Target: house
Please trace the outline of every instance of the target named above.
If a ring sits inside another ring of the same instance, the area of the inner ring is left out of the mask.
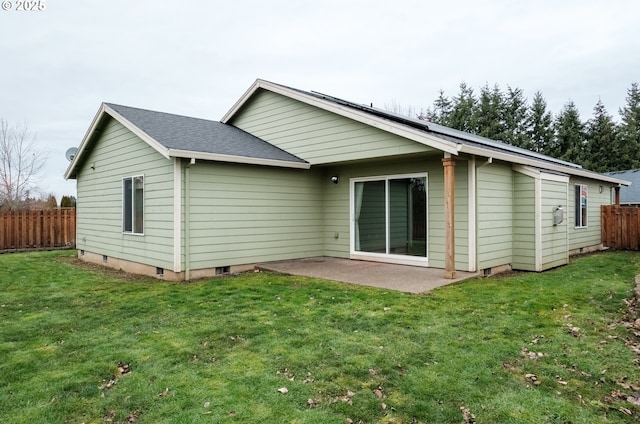
[[[453,278],[457,270],[490,273],[506,269],[541,271],[567,263],[570,253],[601,249],[600,205],[610,203],[612,189],[628,184],[625,180],[588,171],[576,165],[477,136],[314,92],[303,91],[258,79],[218,122],[198,119],[104,103],[100,107],[64,176],[77,181],[77,248],[81,259],[129,271],[182,280],[251,269],[257,263],[308,257],[327,256],[441,268],[446,277]]]
[[[619,193],[619,202],[621,205],[632,206],[640,206],[640,169],[631,169],[633,170],[617,171],[605,173],[605,175],[629,181],[632,185],[621,187]]]

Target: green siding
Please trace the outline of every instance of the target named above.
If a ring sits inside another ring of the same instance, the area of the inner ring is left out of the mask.
[[[512,268],[521,270],[536,271],[536,239],[535,229],[536,225],[535,214],[535,180],[533,177],[516,172],[514,172],[514,187],[513,243],[513,257]]]
[[[415,158],[399,161],[360,163],[326,168],[323,179],[324,207],[324,237],[325,255],[330,256],[348,258],[350,253],[350,228],[349,179],[356,178],[389,175],[428,173],[427,182],[428,258],[430,267],[444,268],[444,170],[439,156],[426,156],[422,158]],[[464,160],[457,160],[456,165],[455,199],[456,269],[467,270],[469,261],[468,251],[469,247],[468,202],[468,162]],[[340,175],[340,183],[336,185],[330,182],[331,175]]]
[[[324,164],[346,161],[386,157],[390,156],[433,151],[431,148],[364,124],[272,92],[259,90],[243,107],[229,123],[269,142],[308,161],[313,165]]]
[[[611,204],[611,196],[610,186],[601,182],[580,178],[571,177],[568,190],[568,206],[567,223],[569,231],[569,249],[572,250],[597,246],[602,243],[601,234],[601,215],[600,206],[604,204]],[[575,228],[575,211],[574,188],[576,184],[584,184],[588,186],[587,209],[587,228]],[[600,193],[600,187],[602,187],[602,193]]]
[[[495,163],[477,167],[477,252],[478,270],[504,265],[512,263],[513,241],[513,211],[514,207],[513,194],[513,174],[510,166]]]
[[[315,256],[323,255],[323,225],[321,175],[320,171],[278,169],[269,167],[220,163],[197,162],[190,170],[189,184],[190,188],[190,235],[189,248],[191,259],[191,270]]]
[[[163,157],[118,122],[111,119],[102,131],[100,137],[94,142],[78,175],[77,184],[78,197],[77,208],[77,248],[99,254],[169,269],[173,269],[173,228],[171,224],[173,217],[173,166],[172,161]],[[144,235],[122,234],[122,178],[144,174]],[[95,164],[95,170],[90,168]]]
[[[541,181],[542,187],[542,250],[542,270],[548,269],[568,263],[567,224],[571,219],[567,215],[567,183],[555,181],[543,180]],[[564,221],[558,225],[553,226],[553,211],[557,206],[562,206],[565,211]]]

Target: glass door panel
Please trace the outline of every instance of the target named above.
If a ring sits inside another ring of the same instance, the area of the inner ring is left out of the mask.
[[[379,181],[355,182],[355,203],[354,207],[355,223],[355,250],[365,252],[386,253],[386,185],[384,180]]]
[[[402,178],[389,180],[389,245],[388,254],[426,257],[426,206],[425,177],[417,178]]]

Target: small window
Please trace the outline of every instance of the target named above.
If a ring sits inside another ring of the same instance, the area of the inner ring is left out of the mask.
[[[143,234],[144,212],[144,176],[137,176],[123,179],[123,232],[135,234]]]
[[[587,196],[588,190],[586,185],[575,185],[575,228],[582,228],[587,227]]]

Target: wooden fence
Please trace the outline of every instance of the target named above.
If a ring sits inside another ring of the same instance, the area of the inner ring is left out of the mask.
[[[601,205],[602,238],[603,246],[619,250],[640,250],[640,208],[631,206]]]
[[[0,211],[0,252],[68,248],[75,248],[76,228],[76,208],[59,208],[61,209],[39,210]]]

